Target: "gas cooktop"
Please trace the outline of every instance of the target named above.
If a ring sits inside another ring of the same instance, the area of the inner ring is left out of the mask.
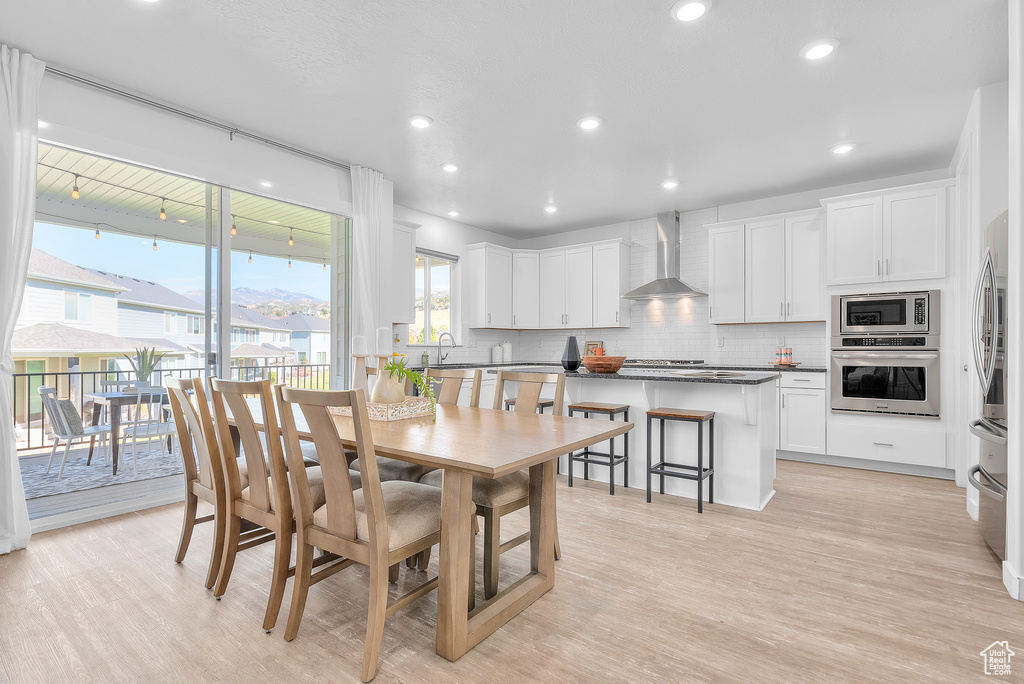
[[[659,359],[626,359],[623,365],[639,365],[662,366],[678,366],[697,365],[704,364],[703,360]]]

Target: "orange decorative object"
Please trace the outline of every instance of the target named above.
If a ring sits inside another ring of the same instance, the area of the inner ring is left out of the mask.
[[[622,366],[626,358],[625,356],[598,356],[585,356],[581,359],[583,364],[589,371],[597,373],[616,373]]]
[[[594,350],[595,355],[599,357],[601,357],[605,356],[605,349],[601,347],[599,347]]]

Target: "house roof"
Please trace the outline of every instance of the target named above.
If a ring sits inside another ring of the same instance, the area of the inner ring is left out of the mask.
[[[107,282],[127,290],[118,297],[119,302],[134,303],[157,308],[181,310],[200,314],[204,314],[204,308],[193,300],[164,286],[154,282],[130,276],[126,276],[94,269],[81,269],[97,276]]]
[[[268,344],[261,345],[257,345],[250,343],[243,343],[231,351],[231,358],[271,358],[287,356],[293,351],[289,349],[281,349]]]
[[[116,292],[124,290],[124,287],[88,270],[74,265],[36,248],[32,248],[29,261],[28,277],[38,279],[70,284]]]
[[[155,347],[158,352],[176,353],[181,348],[165,340],[146,340],[121,337],[93,331],[76,328],[56,323],[39,323],[16,330],[13,337],[12,348],[13,355],[22,357],[55,355],[116,354],[133,352],[140,347]]]
[[[241,325],[251,327],[253,326],[276,330],[289,330],[282,323],[283,319],[275,319],[265,316],[254,310],[242,305],[231,304],[232,318],[232,323],[237,323]]]
[[[307,331],[330,332],[330,321],[316,316],[299,313],[294,313],[278,321],[279,324],[293,331]]]

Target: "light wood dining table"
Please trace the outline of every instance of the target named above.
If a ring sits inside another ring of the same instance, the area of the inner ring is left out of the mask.
[[[443,405],[437,405],[437,422],[428,417],[391,421],[370,421],[376,454],[443,469],[436,653],[453,662],[552,588],[554,580],[556,461],[559,456],[624,434],[634,427],[632,423]],[[531,572],[473,610],[468,609],[475,506],[472,499],[472,477],[496,478],[528,468],[530,475],[530,540]],[[348,447],[356,447],[352,417],[333,416],[341,441]],[[294,414],[301,439],[312,440],[300,411]],[[248,401],[257,424],[263,421],[257,399]]]

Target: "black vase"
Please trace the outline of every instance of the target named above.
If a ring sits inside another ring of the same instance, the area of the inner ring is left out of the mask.
[[[567,372],[574,372],[579,368],[581,361],[581,357],[579,351],[578,344],[575,336],[569,336],[561,360],[561,364]]]

